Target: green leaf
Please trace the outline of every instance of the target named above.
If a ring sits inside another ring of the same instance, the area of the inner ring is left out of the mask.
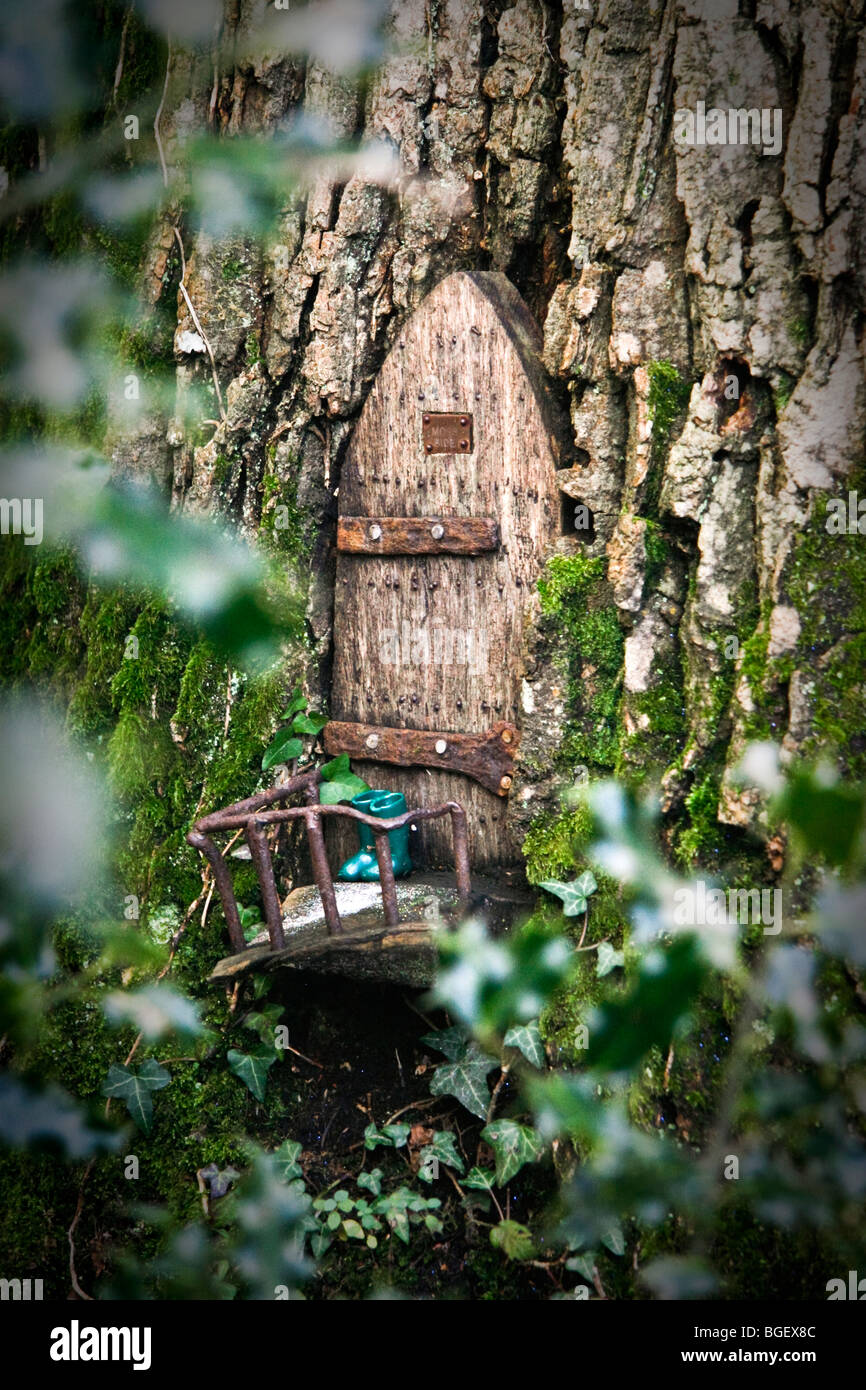
[[[625,1252],[625,1238],[619,1222],[611,1221],[610,1225],[600,1235],[601,1242],[614,1254],[621,1257]]]
[[[268,1070],[277,1059],[277,1055],[273,1049],[263,1047],[255,1049],[253,1053],[243,1053],[235,1049],[228,1050],[227,1059],[231,1071],[241,1079],[257,1100],[263,1102]]]
[[[262,770],[266,771],[277,765],[288,763],[299,757],[303,751],[303,743],[288,729],[282,729],[277,733],[268,747],[262,759]]]
[[[388,1218],[390,1227],[398,1237],[404,1244],[409,1245],[410,1230],[408,1213],[404,1210],[395,1210]]]
[[[440,1065],[436,1070],[430,1085],[431,1095],[454,1095],[464,1107],[479,1118],[486,1119],[490,1100],[490,1094],[486,1079],[489,1072],[499,1065],[497,1061],[484,1055],[473,1043],[457,1061]]]
[[[589,897],[596,891],[598,886],[594,875],[590,870],[586,870],[575,880],[574,885],[585,897]]]
[[[542,924],[530,921],[520,931],[507,938],[494,938],[478,919],[470,919],[457,929],[443,934],[438,942],[441,964],[430,999],[470,1026],[481,1039],[500,1037],[509,1027],[538,1017],[554,993],[574,970],[579,961],[570,942],[563,937],[554,935]]]
[[[339,778],[320,782],[319,797],[321,804],[332,805],[344,801],[350,801],[362,792],[368,790],[368,784],[353,774]]]
[[[149,1133],[152,1125],[153,1110],[151,1092],[169,1084],[172,1076],[153,1059],[147,1059],[137,1071],[123,1064],[112,1064],[102,1088],[102,1094],[108,1097],[124,1100],[130,1115],[136,1125],[145,1133]]]
[[[374,1196],[378,1196],[381,1192],[382,1169],[376,1168],[370,1172],[362,1171],[359,1175],[357,1181],[359,1187],[369,1190]]]
[[[353,1239],[365,1240],[365,1234],[363,1229],[359,1222],[353,1219],[343,1220],[342,1227],[347,1236]]]
[[[149,1040],[157,1040],[170,1033],[196,1038],[202,1031],[202,1024],[196,1004],[170,987],[155,984],[136,991],[113,991],[104,998],[102,1005],[107,1020],[116,1026],[131,1024]]]
[[[440,1162],[462,1173],[465,1165],[456,1148],[453,1134],[449,1131],[435,1131],[431,1142],[423,1147],[420,1152],[420,1164],[418,1175],[421,1180],[429,1183],[433,1181],[435,1170],[433,1161]]]
[[[464,1186],[474,1190],[490,1191],[495,1185],[495,1174],[491,1171],[482,1169],[474,1165],[462,1180]]]
[[[349,755],[346,753],[340,753],[337,757],[322,766],[321,771],[322,780],[333,780],[351,774]]]
[[[308,705],[308,699],[302,695],[299,687],[293,692],[293,697],[281,716],[283,720],[289,719],[299,712],[307,709]]]
[[[566,1262],[565,1267],[569,1270],[579,1273],[588,1283],[592,1284],[595,1265],[598,1257],[595,1252],[589,1251],[572,1256]]]
[[[538,1160],[544,1149],[544,1143],[535,1130],[507,1119],[501,1119],[488,1124],[482,1131],[481,1136],[493,1149],[496,1160],[496,1184],[501,1186],[510,1181],[526,1163]]]
[[[466,1051],[470,1036],[466,1029],[459,1025],[455,1025],[446,1029],[425,1034],[421,1037],[420,1041],[440,1052],[452,1061],[458,1060]]]
[[[589,1028],[589,1044],[586,1059],[588,1066],[608,1071],[623,1071],[637,1064],[652,1046],[667,1047],[676,1026],[688,1010],[706,976],[706,968],[696,939],[690,935],[678,939],[664,950],[657,948],[643,958],[635,986],[626,994],[603,1004]]]
[[[321,1259],[332,1244],[332,1238],[325,1232],[319,1232],[311,1236],[310,1245],[311,1253],[317,1261]]]
[[[519,1025],[509,1029],[504,1038],[504,1044],[518,1049],[530,1064],[539,1069],[544,1069],[546,1059],[543,1042],[541,1036],[538,1021],[533,1020],[524,1025]]]
[[[624,952],[615,950],[608,941],[603,941],[598,945],[596,975],[603,978],[614,969],[624,966],[625,959]]]
[[[504,1220],[490,1230],[490,1239],[494,1247],[501,1249],[509,1260],[529,1260],[535,1255],[535,1246],[531,1232],[523,1225],[515,1221]]]
[[[822,855],[832,865],[841,866],[849,861],[864,819],[863,789],[855,786],[849,786],[828,780],[831,775],[818,771],[801,770],[792,772],[779,803],[780,814],[796,829],[810,855]]]
[[[398,1148],[402,1147],[406,1144],[411,1126],[403,1124],[395,1124],[387,1125],[380,1131],[373,1122],[365,1128],[364,1138],[365,1146],[369,1151],[379,1146]]]
[[[576,880],[568,884],[550,880],[541,882],[539,886],[562,900],[564,916],[574,916],[587,911],[587,898],[597,887],[596,881],[591,872],[587,871]]]
[[[295,1178],[303,1176],[303,1172],[297,1160],[302,1152],[302,1145],[295,1141],[285,1140],[281,1146],[274,1152],[274,1158],[281,1176],[287,1182]]]
[[[293,718],[292,728],[296,734],[317,735],[328,722],[327,716],[316,714],[300,713]]]
[[[257,1011],[250,1012],[243,1021],[243,1026],[251,1029],[256,1032],[264,1046],[276,1050],[274,1042],[274,1031],[284,1012],[284,1007],[276,1003],[272,1003]]]

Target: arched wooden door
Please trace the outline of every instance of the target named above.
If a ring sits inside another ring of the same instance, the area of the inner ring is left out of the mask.
[[[442,281],[409,320],[376,379],[355,430],[340,479],[331,723],[324,732],[328,752],[349,751],[354,769],[372,785],[404,792],[410,807],[457,800],[467,809],[472,865],[487,870],[514,863],[519,852],[509,832],[508,801],[520,722],[520,656],[525,608],[539,574],[545,549],[559,531],[559,496],[555,481],[561,429],[538,356],[539,332],[516,289],[501,274],[459,272]],[[452,863],[448,819],[422,824],[411,843],[418,867],[434,868]]]

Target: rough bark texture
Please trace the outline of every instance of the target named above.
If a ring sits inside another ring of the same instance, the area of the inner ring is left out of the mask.
[[[568,726],[583,732],[569,744],[572,764],[663,772],[666,804],[676,814],[709,766],[715,768],[719,818],[733,827],[760,823],[760,798],[735,788],[729,773],[747,737],[769,734],[793,754],[829,740],[850,764],[857,761],[856,695],[840,684],[859,650],[850,594],[838,577],[847,553],[822,524],[821,499],[857,485],[866,416],[862,332],[866,248],[864,124],[866,53],[862,3],[721,0],[477,3],[465,0],[394,0],[393,53],[367,89],[278,53],[254,67],[233,67],[230,31],[216,62],[174,58],[163,123],[167,160],[185,129],[210,123],[225,134],[276,132],[300,109],[327,116],[338,136],[384,137],[396,148],[401,176],[390,190],[357,176],[340,186],[324,175],[287,204],[274,245],[188,243],[188,288],[215,355],[228,419],[199,447],[175,424],[153,421],[149,433],[117,444],[118,465],[170,477],[176,507],[225,509],[254,533],[266,507],[291,494],[313,552],[309,623],[326,690],[332,621],[335,494],[348,441],[372,380],[407,316],[444,276],[457,269],[501,270],[516,284],[544,331],[545,364],[571,418],[574,448],[558,476],[564,497],[590,508],[592,529],[564,534],[554,548],[564,557],[602,558],[586,601],[589,613],[615,610],[625,645],[610,689],[618,707],[605,751],[592,743],[591,709],[600,669],[586,653],[565,654],[561,632],[542,618],[528,630],[524,656],[522,770],[514,795],[526,823],[546,805],[569,760],[555,756]],[[685,147],[674,140],[674,111],[710,107],[781,109],[783,138],[778,157],[750,145]],[[175,340],[179,393],[210,380],[209,363],[182,299]],[[157,298],[168,247],[156,239],[148,273]],[[242,0],[229,30],[255,26],[260,8]],[[812,542],[824,547],[805,582],[797,556]],[[673,688],[675,710],[652,698]]]

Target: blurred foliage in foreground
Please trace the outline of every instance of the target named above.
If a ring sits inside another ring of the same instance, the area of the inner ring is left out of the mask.
[[[672,873],[655,850],[652,810],[611,782],[586,789],[600,833],[589,854],[596,867],[631,887],[630,927],[620,959],[612,963],[590,922],[582,948],[535,918],[507,940],[493,940],[472,920],[442,940],[442,966],[430,1002],[452,1020],[423,1039],[444,1058],[432,1071],[431,1094],[452,1097],[482,1121],[480,1163],[466,1163],[458,1146],[459,1128],[427,1132],[414,1181],[399,1183],[365,1162],[355,1179],[358,1191],[309,1190],[291,1139],[270,1154],[247,1142],[240,1167],[212,1165],[199,1173],[205,1216],[179,1225],[166,1211],[143,1209],[130,1213],[157,1233],[157,1253],[147,1264],[115,1254],[101,1294],[149,1297],[300,1297],[318,1261],[332,1258],[334,1242],[361,1242],[373,1253],[384,1235],[409,1244],[418,1222],[435,1235],[441,1228],[441,1199],[429,1189],[447,1170],[465,1205],[506,1260],[550,1269],[562,1297],[581,1299],[605,1291],[599,1266],[619,1263],[632,1296],[679,1298],[725,1296],[726,1285],[714,1265],[715,1248],[734,1222],[755,1221],[763,1231],[815,1233],[843,1277],[864,1258],[866,1039],[862,1002],[852,1007],[866,959],[863,923],[864,795],[819,771],[781,778],[765,745],[759,758],[792,831],[791,874],[805,861],[820,865],[823,882],[815,907],[768,937],[753,925],[681,926],[675,904],[695,883]],[[166,1049],[184,1042],[183,1063],[219,1053],[227,1073],[263,1101],[269,1068],[282,1057],[278,1006],[251,1001],[241,1022],[255,1037],[230,1050],[183,994],[152,976],[164,954],[128,927],[119,928],[93,915],[99,892],[103,798],[90,769],[73,756],[47,713],[7,705],[2,712],[2,757],[9,776],[2,827],[3,975],[0,1015],[6,1058],[0,1140],[12,1148],[54,1152],[77,1166],[128,1141],[130,1121],[141,1131],[134,1148],[145,1146],[161,1091],[175,1082]],[[716,1102],[704,1140],[690,1143],[670,1127],[647,1128],[629,1113],[629,1094],[653,1049],[689,1046],[700,996],[708,990],[728,992],[734,1027],[717,1054]],[[29,1065],[40,1029],[71,998],[92,1001],[112,1027],[138,1031],[132,1051],[109,1068],[102,1094],[127,1106],[123,1127],[59,1088]],[[585,1017],[580,1064],[550,1066],[538,1018],[586,963],[586,952],[603,987],[598,1004]],[[508,1215],[508,1191],[533,1168],[549,1172],[552,1154],[559,1188],[535,1223],[524,1224]],[[89,965],[72,976],[57,967],[52,921],[72,912],[91,941]],[[405,1147],[408,1124],[367,1128],[364,1153]]]
[[[510,942],[493,941],[473,922],[446,940],[433,1002],[449,1016],[421,1041],[438,1053],[429,1087],[479,1130],[474,1161],[461,1150],[463,1124],[426,1132],[411,1177],[406,1176],[407,1125],[395,1119],[366,1126],[363,1165],[347,1186],[308,1182],[292,1137],[266,1151],[243,1140],[285,1055],[279,1011],[254,993],[235,1012],[223,1001],[192,999],[203,958],[185,956],[189,921],[214,944],[207,889],[170,841],[193,816],[196,798],[229,799],[243,778],[259,772],[286,697],[275,657],[301,629],[300,593],[221,523],[173,516],[163,496],[109,479],[110,441],[160,410],[202,444],[224,416],[218,374],[203,358],[192,386],[178,399],[172,343],[175,296],[186,291],[185,248],[195,236],[266,238],[298,183],[328,160],[343,179],[362,159],[388,181],[388,151],[336,148],[327,131],[302,120],[270,142],[205,136],[174,144],[167,164],[154,131],[172,48],[212,44],[221,8],[211,0],[83,6],[8,0],[0,14],[2,154],[10,185],[0,204],[0,421],[7,443],[0,464],[3,497],[41,503],[21,537],[3,539],[10,565],[31,542],[46,547],[28,582],[40,617],[51,616],[38,672],[57,675],[71,620],[56,592],[77,584],[69,556],[89,589],[77,618],[87,637],[87,700],[75,689],[67,722],[92,745],[79,757],[52,708],[28,697],[3,706],[0,742],[5,791],[0,820],[0,1038],[0,1136],[6,1161],[24,1156],[22,1186],[35,1186],[51,1161],[49,1205],[69,1214],[72,1249],[82,1201],[98,1207],[109,1232],[97,1294],[169,1297],[294,1297],[348,1247],[376,1259],[400,1245],[438,1236],[455,1189],[465,1220],[501,1261],[538,1270],[559,1296],[698,1297],[737,1290],[765,1298],[755,1243],[815,1235],[823,1268],[840,1277],[864,1265],[866,1047],[864,996],[863,792],[803,768],[784,781],[766,747],[755,760],[791,834],[783,931],[769,937],[758,927],[684,928],[676,918],[677,894],[692,888],[659,858],[652,811],[612,784],[592,788],[590,805],[602,834],[570,885],[541,876],[568,911],[544,909]],[[328,0],[279,15],[281,43],[343,72],[362,72],[381,55],[380,6]],[[181,1198],[158,1209],[120,1204],[100,1165],[178,1150]],[[150,310],[135,294],[144,249],[158,217],[174,238],[160,309]],[[706,1047],[705,1067],[687,1099],[704,1122],[690,1130],[665,1110],[679,1056]],[[264,682],[236,750],[238,667],[257,672]],[[537,1179],[550,1200],[516,1221],[512,1204]],[[550,1019],[559,1009],[573,1036],[551,1067]],[[27,684],[13,656],[30,638],[22,619],[5,634],[16,683]],[[629,920],[616,939],[602,928],[613,892]],[[140,894],[148,914],[118,923],[118,903]],[[123,114],[135,105],[143,138],[125,140]],[[173,959],[187,967],[186,988],[164,982]],[[819,891],[813,908],[798,880],[805,869]],[[171,1126],[158,1151],[154,1137],[171,1106]],[[213,1115],[225,1122],[216,1139],[200,1129]],[[127,832],[127,849],[114,860],[114,836]],[[248,40],[267,49],[274,36],[260,31]],[[136,1248],[117,1254],[118,1229]]]

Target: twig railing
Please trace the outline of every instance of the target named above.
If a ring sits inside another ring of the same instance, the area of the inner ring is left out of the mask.
[[[245,799],[197,820],[186,838],[209,861],[222,904],[233,952],[247,948],[228,865],[211,835],[223,831],[244,830],[260,886],[271,950],[282,950],[285,945],[281,907],[266,832],[268,826],[301,819],[305,824],[315,881],[320,893],[328,934],[344,932],[324,842],[323,816],[342,816],[367,825],[373,833],[386,926],[399,925],[399,911],[388,834],[412,821],[451,816],[455,871],[461,909],[468,909],[471,891],[466,812],[457,802],[447,802],[435,807],[413,809],[389,820],[372,817],[349,805],[326,805],[319,802],[320,773],[318,769],[291,777],[285,784]],[[289,807],[277,804],[301,793],[307,804]]]

